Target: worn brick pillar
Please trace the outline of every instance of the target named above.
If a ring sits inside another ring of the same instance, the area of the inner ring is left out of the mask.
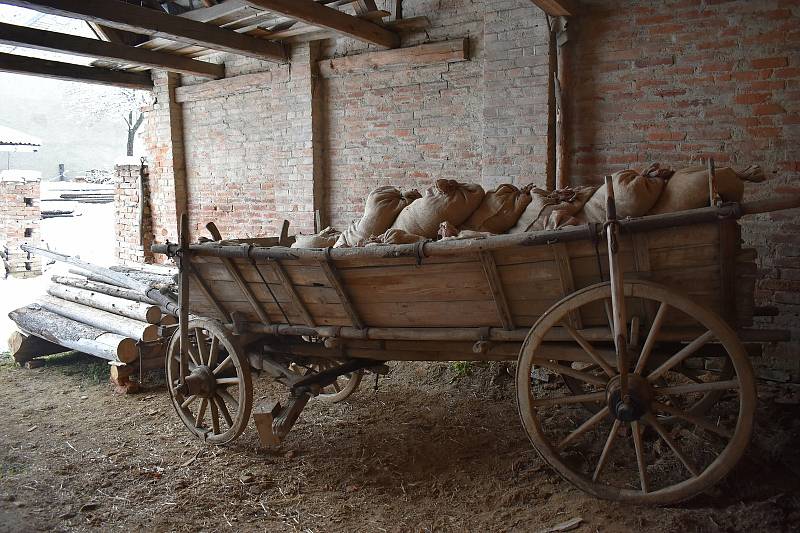
[[[38,245],[40,240],[41,207],[40,200],[40,181],[21,178],[7,178],[0,181],[0,250],[3,259],[5,268],[0,273],[7,273],[15,277],[30,277],[42,275],[42,266],[40,258],[21,250],[20,245],[28,243]]]
[[[116,243],[115,256],[120,264],[143,263],[153,263],[154,257],[150,250],[153,242],[152,222],[148,198],[149,182],[146,165],[144,175],[144,198],[140,193],[140,177],[141,169],[140,165],[116,165],[115,170],[115,225]],[[142,224],[140,224],[140,209],[144,210],[142,214]]]
[[[183,134],[182,105],[175,100],[175,88],[179,85],[180,77],[173,73],[154,72],[153,76],[154,84],[154,103],[145,113],[146,118],[145,141],[150,151],[149,169],[150,173],[150,205],[152,217],[152,229],[154,236],[154,241],[162,243],[167,240],[176,241],[180,214],[186,212],[187,201],[185,157]]]

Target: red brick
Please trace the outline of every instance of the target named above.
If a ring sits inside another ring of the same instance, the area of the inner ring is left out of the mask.
[[[770,58],[755,59],[751,61],[751,66],[754,68],[759,69],[776,68],[783,67],[788,65],[788,59],[785,57],[772,57]]]
[[[772,103],[758,105],[753,108],[753,115],[771,115],[780,114],[785,112],[784,108],[778,104]]]
[[[759,127],[755,128],[749,128],[748,131],[753,137],[760,138],[775,138],[779,137],[781,131],[780,128],[768,127]]]
[[[657,132],[652,132],[647,134],[647,140],[654,141],[680,141],[686,138],[686,132],[679,132],[659,131]]]
[[[755,104],[764,102],[772,96],[768,93],[744,93],[735,96],[735,102],[739,104]]]

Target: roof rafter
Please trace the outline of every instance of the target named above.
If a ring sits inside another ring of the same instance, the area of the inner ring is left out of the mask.
[[[24,74],[70,81],[76,81],[138,89],[152,89],[153,83],[148,73],[136,73],[91,67],[6,53],[0,53],[0,71],[20,74]]]
[[[386,48],[397,48],[400,44],[400,39],[398,34],[372,22],[356,17],[326,6],[313,0],[246,0],[250,5],[289,17],[317,27],[329,29],[337,33]]]
[[[3,0],[3,3],[51,14],[84,20],[127,31],[158,37],[226,52],[274,61],[286,61],[286,54],[281,44],[223,29],[216,26],[180,17],[173,16],[157,10],[140,7],[117,0]]]
[[[195,60],[162,52],[151,51],[139,48],[72,35],[0,23],[0,44],[10,45],[55,52],[60,52],[106,60],[118,61],[163,69],[170,71],[215,78],[224,77],[224,66]]]

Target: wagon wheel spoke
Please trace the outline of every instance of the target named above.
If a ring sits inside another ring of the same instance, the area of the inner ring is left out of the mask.
[[[608,407],[606,406],[599,411],[564,438],[557,446],[558,450],[563,450],[572,442],[595,426],[608,416],[610,412]]]
[[[719,426],[708,420],[700,416],[692,414],[677,408],[658,402],[654,402],[651,407],[656,411],[660,411],[682,419],[717,435],[730,439],[733,435],[729,430],[724,427]]]
[[[602,392],[598,392],[583,394],[564,396],[553,398],[548,398],[532,399],[530,404],[534,407],[551,407],[557,405],[564,405],[584,403],[595,402],[601,402],[605,401],[606,394],[603,390]]]
[[[219,418],[219,413],[217,403],[213,396],[210,400],[211,414],[212,430],[214,435],[218,435],[220,433]]]
[[[648,381],[654,381],[693,354],[711,340],[714,336],[713,331],[706,331],[668,359],[661,365],[647,376]]]
[[[611,298],[606,298],[603,302],[606,315],[607,322],[612,339],[615,332],[614,328],[613,311],[613,306]]]
[[[192,395],[187,398],[181,403],[181,408],[189,408],[187,407],[196,400],[199,396],[197,395]]]
[[[338,382],[338,377],[337,379],[333,381],[332,386],[337,393],[341,391],[341,387]]]
[[[194,328],[195,337],[197,342],[197,349],[200,362],[201,365],[206,365],[208,358],[208,348],[206,345],[206,338],[202,331],[202,329],[198,327],[199,328]]]
[[[209,362],[207,366],[212,367],[216,364],[219,352],[219,346],[220,348],[219,340],[216,336],[212,337],[210,349],[208,357]]]
[[[575,369],[567,366],[561,365],[555,362],[543,361],[537,361],[536,365],[560,374],[568,376],[587,383],[603,387],[607,386],[608,380],[602,377],[588,373],[588,371],[597,368],[597,365],[592,365],[582,370]]]
[[[226,405],[224,400],[220,394],[216,394],[212,400],[218,405],[219,411],[222,415],[226,422],[229,428],[233,427],[233,421],[229,411]]]
[[[187,346],[187,351],[188,355],[195,367],[200,366],[201,366],[200,358],[195,350],[190,343],[188,347]]]
[[[241,381],[239,377],[224,377],[222,378],[216,378],[216,385],[240,385]]]
[[[694,383],[690,384],[672,386],[668,387],[655,388],[654,392],[656,396],[663,395],[681,395],[695,393],[702,393],[719,390],[729,390],[740,389],[739,380],[732,380],[705,382],[698,384]]]
[[[633,421],[631,425],[635,451],[641,486],[642,492],[647,493],[649,492],[649,484],[646,461],[644,454],[642,435],[641,431],[643,429],[638,421]]]
[[[206,398],[202,398],[200,405],[195,417],[195,427],[200,428],[204,420],[206,408],[207,408],[208,401]]]
[[[648,413],[642,419],[649,425],[654,428],[659,435],[667,444],[674,454],[681,462],[687,470],[691,473],[693,477],[697,477],[701,474],[694,465],[689,460],[680,449],[677,444],[661,424],[657,421],[655,417]]]
[[[639,346],[640,337],[639,336],[640,320],[638,316],[633,316],[631,319],[630,330],[628,340],[630,346],[635,348]]]
[[[607,461],[618,433],[619,429],[621,423],[619,419],[615,419],[597,464],[592,476],[592,481],[596,482]]]
[[[600,366],[609,377],[614,377],[617,373],[613,369],[594,348],[588,341],[588,340],[566,322],[562,322],[562,326],[566,329],[573,338],[589,356],[594,362]]]
[[[634,373],[640,376],[644,370],[655,345],[656,338],[669,308],[669,306],[666,302],[662,302],[659,307],[657,312],[654,318],[635,368]]]
[[[217,375],[230,365],[233,363],[233,355],[229,355],[211,372],[215,375]]]
[[[217,390],[217,394],[223,401],[223,403],[226,402],[232,406],[234,410],[238,411],[239,407],[239,403],[228,391],[224,390]],[[227,405],[226,410],[227,412]]]

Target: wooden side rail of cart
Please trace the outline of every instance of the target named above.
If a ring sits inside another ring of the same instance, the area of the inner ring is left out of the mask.
[[[153,251],[177,257],[181,268],[181,327],[170,346],[166,371],[177,413],[190,430],[210,443],[229,443],[246,428],[252,407],[251,367],[263,371],[289,389],[289,403],[263,406],[255,418],[261,435],[273,445],[285,437],[309,399],[332,388],[337,395],[362,368],[379,369],[385,360],[517,360],[517,404],[524,426],[534,446],[551,465],[574,484],[599,497],[661,504],[684,499],[708,488],[730,470],[744,451],[751,430],[755,404],[755,383],[743,342],[754,343],[788,340],[787,331],[753,329],[756,251],[742,248],[738,217],[800,206],[800,199],[733,204],[635,219],[617,220],[611,191],[606,224],[473,239],[333,249],[297,249],[238,240],[188,244],[185,217],[181,243],[155,246]],[[543,373],[562,380],[542,386],[534,377]],[[619,456],[629,452],[633,467],[626,469]]]

